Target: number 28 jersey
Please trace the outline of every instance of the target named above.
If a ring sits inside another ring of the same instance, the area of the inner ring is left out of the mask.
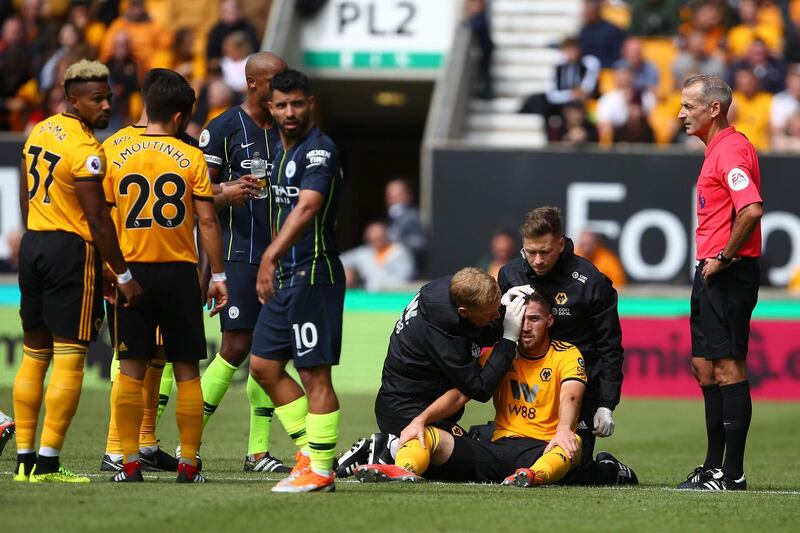
[[[193,230],[195,213],[193,200],[214,201],[207,167],[201,151],[172,136],[143,134],[131,138],[115,146],[108,146],[106,153],[108,165],[104,186],[107,201],[117,207],[118,215],[115,221],[122,251],[126,261],[151,263],[178,262],[198,263],[198,259]]]
[[[24,167],[26,171],[29,202],[27,229],[35,231],[65,231],[77,234],[87,241],[92,242],[87,220],[76,196],[75,183],[82,181],[102,181],[105,168],[105,157],[102,147],[93,135],[92,130],[78,117],[65,112],[48,118],[34,127],[23,148]]]

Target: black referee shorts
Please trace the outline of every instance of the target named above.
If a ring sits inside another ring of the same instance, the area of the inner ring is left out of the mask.
[[[527,438],[502,438],[493,442],[476,440],[468,437],[454,437],[454,452],[445,464],[430,467],[424,474],[424,478],[444,481],[490,483],[500,483],[508,476],[514,473],[517,468],[530,468],[543,454],[548,442]]]
[[[100,255],[93,244],[86,241],[77,234],[61,231],[27,231],[22,238],[20,246],[19,271],[19,283],[21,294],[20,314],[24,331],[32,331],[44,327],[56,337],[87,342],[95,340],[102,324],[103,316],[103,293]]]
[[[115,343],[118,359],[150,359],[155,355],[158,330],[163,338],[164,350],[169,361],[198,361],[207,357],[203,317],[203,306],[196,264],[184,262],[167,263],[128,263],[133,276],[142,287],[143,293],[140,304],[132,308],[122,307],[123,296],[118,295],[115,329],[117,333]]]
[[[696,267],[691,300],[691,313],[690,320],[693,356],[713,360],[725,358],[745,359],[747,355],[751,316],[757,302],[760,279],[759,259],[755,258],[743,258],[704,281],[702,274],[703,260]]]

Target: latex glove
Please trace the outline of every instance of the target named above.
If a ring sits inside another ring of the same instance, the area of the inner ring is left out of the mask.
[[[529,285],[520,285],[522,286],[517,286],[510,289],[502,296],[501,301],[501,305],[508,307],[514,299],[515,300],[518,296],[527,296],[533,293],[534,289]]]
[[[504,338],[516,343],[519,338],[526,305],[525,298],[516,298],[507,306],[503,322],[503,338]]]
[[[605,407],[599,407],[594,415],[593,422],[594,427],[593,434],[599,437],[608,437],[613,435],[615,427],[613,416],[613,412],[609,409]]]

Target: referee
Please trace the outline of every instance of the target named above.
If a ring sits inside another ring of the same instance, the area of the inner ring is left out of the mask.
[[[762,199],[760,193],[760,171],[756,151],[747,138],[728,124],[727,114],[732,101],[731,89],[719,76],[699,75],[688,79],[683,86],[679,118],[683,121],[686,132],[701,139],[706,145],[704,162],[697,181],[696,268],[691,299],[691,325],[693,370],[704,396],[708,447],[704,463],[696,468],[678,488],[705,490],[744,490],[746,486],[743,464],[746,438],[751,418],[752,406],[746,368],[750,318],[758,297],[760,268]]]

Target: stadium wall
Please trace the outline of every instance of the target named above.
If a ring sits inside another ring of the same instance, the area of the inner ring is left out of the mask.
[[[694,267],[695,181],[702,163],[702,153],[649,149],[633,151],[590,149],[580,151],[551,149],[544,151],[520,150],[487,150],[454,146],[435,148],[431,157],[433,169],[429,275],[435,277],[475,263],[487,249],[492,233],[503,228],[516,231],[526,211],[541,205],[556,205],[563,209],[567,235],[573,237],[586,227],[604,235],[611,249],[618,253],[630,282],[690,284]],[[800,265],[800,217],[797,209],[800,187],[796,174],[797,157],[770,155],[761,158],[762,191],[766,212],[762,224],[765,252],[762,264],[763,283],[776,286],[786,285],[794,267]]]

